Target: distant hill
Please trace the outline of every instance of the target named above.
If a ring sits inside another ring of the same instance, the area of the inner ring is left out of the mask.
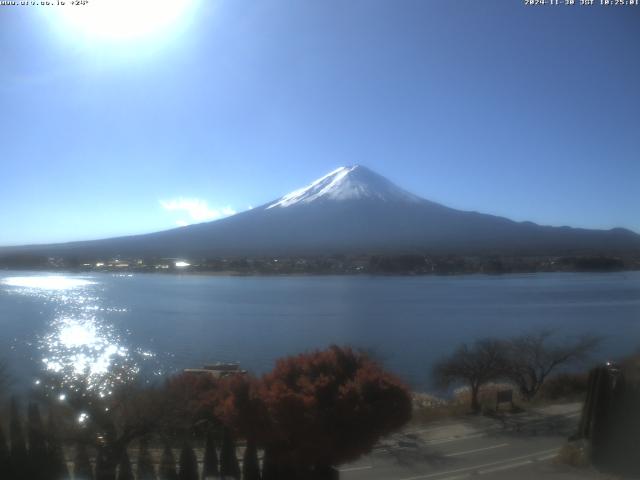
[[[453,209],[421,198],[402,189],[383,177],[363,166],[350,166],[337,169],[307,186],[259,207],[220,220],[149,234],[81,242],[1,248],[0,254],[31,254],[96,258],[116,257],[175,257],[196,258],[231,256],[325,255],[330,254],[424,252],[438,254],[475,254],[554,255],[640,252],[640,235],[625,229],[597,230],[543,226],[528,222],[516,222],[502,217]]]

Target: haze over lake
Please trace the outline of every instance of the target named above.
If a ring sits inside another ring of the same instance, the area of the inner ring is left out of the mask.
[[[232,277],[155,274],[111,274],[63,275],[56,273],[4,271],[0,274],[0,350],[23,386],[38,379],[44,368],[64,373],[69,379],[88,373],[98,389],[105,386],[104,378],[114,370],[135,375],[139,369],[164,373],[219,361],[239,361],[243,367],[257,374],[270,370],[277,357],[333,344],[347,344],[372,351],[415,389],[429,389],[429,366],[460,343],[489,335],[506,336],[548,326],[558,331],[558,335],[575,336],[586,332],[603,334],[606,340],[596,355],[598,359],[616,357],[640,348],[640,272],[585,274],[562,273],[494,276],[410,277],[328,276],[283,277]]]

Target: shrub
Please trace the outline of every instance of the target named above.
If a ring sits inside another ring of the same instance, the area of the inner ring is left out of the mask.
[[[198,465],[197,458],[193,449],[189,443],[185,443],[181,451],[179,463],[179,474],[178,476],[179,480],[198,480]]]
[[[28,468],[28,454],[22,426],[22,421],[18,405],[17,399],[13,398],[11,402],[10,421],[10,449],[9,462],[10,478],[13,480],[31,480]]]
[[[555,376],[547,380],[540,391],[540,398],[549,400],[570,399],[582,398],[586,393],[588,384],[588,375],[584,373],[564,373]]]
[[[74,463],[74,480],[94,480],[93,471],[89,457],[86,447],[83,443],[77,443],[76,448]]]
[[[175,458],[173,454],[172,450],[169,445],[166,445],[163,451],[161,458],[159,472],[159,480],[178,480],[178,476],[176,471]]]
[[[46,479],[49,472],[47,445],[45,435],[44,428],[38,405],[33,403],[29,403],[27,411],[27,433],[29,448],[28,457],[29,455],[29,468],[32,480],[42,480]]]
[[[156,475],[151,456],[148,447],[148,442],[146,438],[141,438],[139,445],[138,459],[137,470],[137,480],[156,480]]]
[[[0,426],[0,478],[10,478],[9,465],[9,450],[6,441],[5,435],[1,425]]]
[[[223,434],[220,458],[220,475],[225,478],[230,477],[236,479],[240,479],[240,469],[236,453],[236,448],[235,441],[229,429],[225,427],[223,430]]]
[[[65,458],[63,448],[57,433],[57,427],[55,423],[52,411],[50,409],[49,414],[47,428],[47,467],[49,470],[49,478],[53,480],[66,480],[70,478],[69,472]]]
[[[219,477],[219,467],[218,456],[216,450],[214,437],[213,432],[209,430],[206,437],[205,448],[203,463],[203,479],[214,477]]]
[[[134,477],[129,456],[126,450],[122,454],[119,464],[118,469],[118,473],[117,480],[134,480]]]
[[[249,442],[245,450],[243,458],[243,480],[260,480],[260,471],[256,446],[254,442]]]

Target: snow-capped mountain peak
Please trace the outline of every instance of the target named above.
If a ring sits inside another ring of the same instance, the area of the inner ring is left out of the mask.
[[[267,206],[265,209],[290,207],[294,205],[305,204],[320,200],[327,200],[338,201],[360,199],[374,199],[387,202],[398,201],[415,203],[422,199],[402,189],[383,177],[363,166],[356,165],[340,167],[313,182],[309,185],[285,195],[275,202]]]

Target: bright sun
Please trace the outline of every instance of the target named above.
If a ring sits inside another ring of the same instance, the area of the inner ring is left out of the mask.
[[[144,37],[159,33],[178,23],[193,7],[197,0],[88,0],[86,4],[75,5],[69,0],[66,5],[55,8],[56,12],[65,24],[65,28],[77,30],[88,37],[93,37],[108,40],[123,40]]]

